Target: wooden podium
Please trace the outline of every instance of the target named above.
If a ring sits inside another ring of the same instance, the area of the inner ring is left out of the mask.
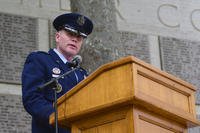
[[[132,56],[129,56],[113,62],[103,65],[88,77],[67,93],[58,99],[58,122],[60,127],[72,127],[72,133],[187,133],[187,128],[200,125],[200,123],[196,118],[194,92],[195,94],[195,88],[190,84],[156,68]],[[54,113],[50,117],[50,123],[54,125]]]

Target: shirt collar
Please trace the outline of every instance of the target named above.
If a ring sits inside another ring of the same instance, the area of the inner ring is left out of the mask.
[[[53,49],[54,51],[60,58],[64,63],[65,64],[68,62],[66,58],[55,48]]]

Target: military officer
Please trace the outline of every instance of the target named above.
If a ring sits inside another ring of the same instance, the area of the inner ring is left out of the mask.
[[[66,63],[72,60],[72,59],[80,50],[84,39],[91,33],[93,28],[93,24],[91,20],[87,17],[77,13],[66,13],[68,14],[63,14],[55,18],[53,25],[57,32],[55,34],[56,48],[50,49],[48,53],[40,51],[30,53],[27,58],[25,62],[24,67],[22,74],[22,99],[25,110],[32,116],[32,133],[54,133],[55,131],[54,127],[49,124],[49,116],[55,111],[53,106],[54,98],[54,90],[47,87],[42,90],[38,90],[37,88],[45,83],[49,81],[53,78],[63,74],[71,69]],[[63,78],[57,80],[62,87],[62,91],[57,94],[58,97],[62,96],[79,82],[84,79],[87,74],[84,69],[81,68],[71,73]],[[59,128],[58,131],[60,133],[70,133],[70,129],[65,129]]]

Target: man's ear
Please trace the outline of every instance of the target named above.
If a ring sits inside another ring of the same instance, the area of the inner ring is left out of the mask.
[[[55,35],[55,41],[57,42],[59,40],[60,36],[60,32],[56,32]]]

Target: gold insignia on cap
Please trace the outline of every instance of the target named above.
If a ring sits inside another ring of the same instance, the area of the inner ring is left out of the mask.
[[[55,74],[60,74],[61,72],[62,71],[58,68],[56,67],[52,69],[52,72]]]
[[[83,17],[82,15],[78,17],[77,22],[80,26],[84,25],[85,21],[84,15]]]

